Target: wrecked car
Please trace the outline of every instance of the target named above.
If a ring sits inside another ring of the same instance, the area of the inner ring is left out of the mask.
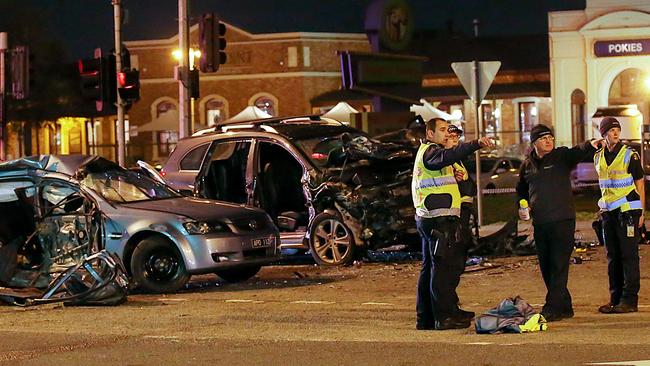
[[[278,258],[279,233],[266,213],[259,209],[210,200],[184,197],[169,187],[98,156],[68,155],[46,155],[26,158],[0,164],[0,241],[6,246],[13,243],[16,258],[13,272],[4,274],[3,281],[11,287],[30,286],[44,289],[50,282],[52,273],[82,262],[85,257],[104,249],[125,264],[125,269],[134,285],[147,292],[170,292],[182,289],[192,274],[215,273],[227,281],[242,281],[254,276],[262,266]]]
[[[370,138],[364,133],[334,120],[317,116],[275,118],[222,125],[180,141],[163,167],[162,174],[167,183],[174,188],[201,197],[260,207],[269,214],[280,230],[282,248],[309,249],[316,263],[330,265],[349,264],[362,249],[375,249],[417,241],[410,187],[414,155],[412,151],[395,144],[381,143]]]

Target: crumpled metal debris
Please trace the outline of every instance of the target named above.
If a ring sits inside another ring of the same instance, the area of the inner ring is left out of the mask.
[[[125,269],[119,258],[115,255],[104,250],[87,257],[77,264],[69,268],[55,277],[51,283],[43,290],[32,288],[19,290],[8,288],[0,287],[0,301],[13,305],[24,306],[30,306],[60,302],[67,306],[109,306],[123,304],[127,299],[128,278]]]

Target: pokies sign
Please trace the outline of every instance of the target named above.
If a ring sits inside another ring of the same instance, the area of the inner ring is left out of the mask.
[[[639,39],[637,40],[619,40],[597,41],[594,45],[594,52],[595,56],[600,57],[628,56],[645,55],[650,55],[650,39]]]

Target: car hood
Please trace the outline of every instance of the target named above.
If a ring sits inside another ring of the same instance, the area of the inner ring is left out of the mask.
[[[122,206],[135,209],[162,212],[181,215],[197,220],[203,220],[207,221],[218,220],[225,222],[229,221],[233,221],[254,216],[262,215],[263,211],[251,207],[219,201],[189,197],[178,197],[178,198],[142,201],[122,204]]]

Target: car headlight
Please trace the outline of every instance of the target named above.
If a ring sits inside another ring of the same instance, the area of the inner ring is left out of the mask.
[[[195,221],[191,220],[183,223],[183,226],[187,232],[191,235],[204,235],[209,233],[230,232],[228,226],[222,223],[215,223],[211,225],[205,222],[199,221]]]

